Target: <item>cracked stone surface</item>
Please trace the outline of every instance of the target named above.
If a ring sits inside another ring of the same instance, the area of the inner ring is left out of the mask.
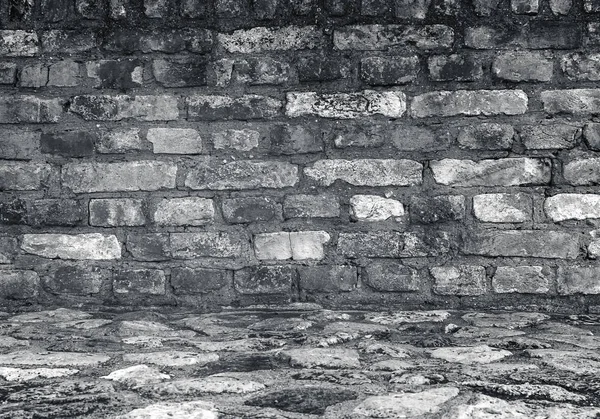
[[[382,312],[325,310],[314,304],[292,304],[280,307],[229,308],[212,314],[184,312],[118,312],[56,309],[33,313],[2,313],[0,325],[0,419],[25,418],[212,418],[333,419],[406,418],[456,419],[543,418],[600,418],[600,340],[600,316],[591,315],[563,316],[554,314],[444,311]]]

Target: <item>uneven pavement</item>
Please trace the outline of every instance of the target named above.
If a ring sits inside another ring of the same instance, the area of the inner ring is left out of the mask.
[[[0,313],[0,418],[203,418],[268,418],[272,419],[329,418],[432,418],[437,419],[466,418],[600,418],[600,337],[600,315],[553,315],[519,312],[398,311],[383,312],[326,310],[314,304],[294,304],[277,308],[261,307],[230,309],[211,314],[153,311],[119,312],[60,309],[28,313]]]

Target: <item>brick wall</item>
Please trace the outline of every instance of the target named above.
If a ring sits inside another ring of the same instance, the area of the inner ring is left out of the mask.
[[[1,4],[0,57],[0,306],[10,308],[23,305],[177,305],[208,309],[219,306],[313,301],[328,305],[393,307],[474,307],[593,311],[600,309],[600,190],[600,88],[600,2],[596,0],[115,0],[3,0]]]

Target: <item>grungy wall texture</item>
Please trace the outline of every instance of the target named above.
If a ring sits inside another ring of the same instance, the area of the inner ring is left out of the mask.
[[[189,306],[204,311],[223,305],[276,304],[311,300],[331,306],[506,308],[597,311],[600,307],[600,224],[600,122],[600,51],[600,1],[594,0],[112,0],[2,0],[0,43],[0,306],[10,308],[25,305]]]

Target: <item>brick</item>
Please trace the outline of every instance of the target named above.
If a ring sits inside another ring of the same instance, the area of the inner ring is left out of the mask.
[[[562,57],[561,62],[561,68],[564,74],[571,80],[584,81],[600,81],[600,54],[584,54],[572,53]]]
[[[61,99],[43,99],[33,96],[23,96],[0,97],[0,123],[12,124],[31,123],[55,123],[59,121],[63,112]]]
[[[80,201],[69,199],[43,199],[30,202],[28,210],[27,223],[34,226],[73,226],[77,225],[86,218],[86,213]]]
[[[422,236],[416,233],[410,232],[405,233],[392,231],[375,231],[373,232],[364,232],[340,233],[338,240],[338,252],[342,255],[352,258],[361,257],[371,257],[394,258],[434,256],[447,253],[451,247],[450,238],[446,232],[431,232],[426,235]]]
[[[142,226],[146,223],[143,211],[143,200],[139,199],[125,198],[116,198],[114,199],[91,199],[89,203],[89,223],[93,226],[109,227],[130,226]]]
[[[583,137],[588,148],[595,151],[600,151],[600,123],[589,123],[584,126],[583,132]]]
[[[533,204],[530,196],[523,194],[496,193],[494,194],[484,194],[473,196],[473,213],[478,220],[483,222],[500,223],[519,223],[532,221]]]
[[[88,19],[100,19],[105,17],[105,9],[104,2],[100,0],[76,0],[75,4],[75,8],[78,13],[82,16]]]
[[[404,19],[415,19],[422,20],[426,18],[429,9],[432,2],[431,0],[395,0],[395,14],[397,18]]]
[[[103,60],[86,63],[87,76],[91,78],[95,79],[94,87],[104,89],[128,89],[143,86],[143,63],[137,59],[123,59],[121,60]]]
[[[538,13],[539,9],[539,0],[511,0],[511,8],[513,13],[520,14],[526,14],[533,15]]]
[[[462,248],[463,254],[493,257],[503,256],[508,257],[535,257],[544,258],[575,259],[579,253],[579,242],[577,236],[571,234],[556,231],[534,230],[513,230],[491,231],[482,230],[472,232],[466,235]]]
[[[8,2],[8,16],[10,22],[29,22],[33,11],[34,3],[27,0],[15,0]]]
[[[140,136],[140,130],[137,128],[130,128],[121,130],[117,129],[103,132],[96,145],[97,152],[102,153],[124,153],[134,151],[139,151],[148,149],[148,147],[142,140]]]
[[[411,116],[419,118],[437,116],[441,117],[462,115],[469,116],[516,115],[523,114],[527,111],[528,97],[522,90],[476,90],[472,91],[462,90],[455,91],[442,91],[426,93],[413,98],[411,105]]]
[[[236,291],[241,294],[248,295],[277,294],[289,294],[292,290],[292,286],[295,284],[297,275],[295,268],[290,266],[256,266],[236,271],[234,277],[234,284]]]
[[[281,101],[277,99],[269,97],[250,94],[238,97],[221,96],[213,95],[197,95],[186,98],[188,120],[193,121],[204,121],[229,120],[242,119],[240,120],[271,118],[280,115],[283,105]]]
[[[392,218],[397,221],[401,217],[405,216],[404,206],[399,201],[374,195],[353,195],[350,200],[350,212],[353,217],[359,221],[384,221]]]
[[[493,14],[493,13],[497,11],[500,0],[474,0],[473,2],[475,13],[479,16],[489,16]]]
[[[330,160],[319,160],[311,166],[304,169],[304,174],[321,185],[326,186],[332,185],[336,180],[340,180],[356,186],[408,186],[421,184],[422,180],[422,165],[416,161],[408,160],[374,159],[348,160],[332,159]]]
[[[554,123],[550,124],[542,124],[526,126],[520,128],[520,137],[526,149],[569,149],[575,147],[581,132],[580,127],[571,125]]]
[[[264,260],[283,260],[287,259],[302,260],[313,259],[318,260],[324,258],[324,252],[323,245],[330,240],[329,234],[323,231],[304,231],[300,232],[282,232],[258,234],[254,236],[254,248],[257,259]]]
[[[0,224],[8,225],[12,225],[27,224],[28,220],[27,207],[26,201],[19,199],[7,199],[0,202]]]
[[[41,150],[44,153],[59,155],[67,157],[88,157],[94,154],[95,142],[96,136],[88,131],[68,131],[56,133],[43,133],[40,138]]]
[[[138,234],[128,234],[126,244],[127,251],[137,260],[148,261],[161,261],[170,259],[170,239],[168,234],[164,233],[140,233]]]
[[[0,84],[7,85],[14,85],[16,80],[17,69],[17,65],[14,63],[0,63]]]
[[[0,236],[0,264],[8,264],[12,263],[17,253],[18,249],[18,244],[17,239],[12,237]],[[2,221],[1,214],[0,216],[0,224]]]
[[[49,73],[47,86],[65,87],[72,87],[80,85],[80,64],[71,60],[63,60],[50,65],[48,71]]]
[[[579,185],[595,185],[600,183],[600,158],[590,158],[586,159],[574,160],[563,165],[563,175],[567,184],[578,186]]]
[[[81,116],[84,120],[95,121],[119,121],[130,118],[143,121],[162,121],[177,120],[179,116],[178,101],[176,97],[163,95],[151,96],[132,96],[120,95],[114,96],[102,95],[94,96],[89,95],[85,96],[76,96],[71,99],[70,111]]]
[[[377,291],[390,292],[408,292],[419,291],[421,287],[422,281],[417,271],[396,261],[377,261],[371,263],[364,268],[361,278],[366,284]]]
[[[36,64],[27,65],[22,68],[19,74],[19,86],[22,87],[39,88],[47,85],[48,79],[48,67],[42,64]]]
[[[335,30],[333,36],[334,47],[339,50],[385,50],[398,47],[414,46],[421,49],[429,49],[448,48],[452,46],[454,39],[454,32],[452,28],[444,25],[427,25],[419,26],[397,25],[355,25],[345,26]]]
[[[88,29],[84,31],[80,30],[60,30],[56,29],[52,30],[43,31],[41,37],[41,43],[43,52],[49,54],[72,54],[90,51],[98,46],[98,37],[95,31]]]
[[[51,166],[47,164],[37,163],[32,163],[10,162],[0,162],[0,191],[12,190],[19,191],[40,189],[44,187],[51,172]]]
[[[239,130],[233,129],[228,129],[228,130],[217,132],[212,135],[212,141],[215,149],[231,149],[239,151],[249,151],[258,147],[261,136],[260,132],[249,129],[243,129]]]
[[[470,55],[465,55],[454,54],[450,55],[438,55],[429,58],[428,63],[430,78],[435,81],[475,81],[481,79],[483,75],[483,66],[481,60],[477,57]]]
[[[511,52],[497,56],[494,60],[492,70],[494,76],[504,80],[522,82],[547,82],[551,81],[553,74],[553,68],[554,64],[552,58],[546,58],[542,53],[528,52]]]
[[[406,151],[421,151],[444,150],[448,148],[453,140],[450,136],[448,131],[435,131],[431,129],[422,127],[412,126],[397,125],[390,127],[388,132],[383,133],[391,142],[396,149]]]
[[[112,271],[95,266],[73,265],[64,265],[56,268],[48,276],[44,277],[44,285],[50,290],[55,293],[81,295],[91,295],[100,293],[105,283],[112,279]]]
[[[544,209],[547,216],[555,222],[570,220],[582,220],[600,218],[600,195],[594,194],[583,194],[568,193],[551,196],[545,199],[544,204]]]
[[[492,287],[495,293],[512,293],[535,294],[546,294],[550,292],[551,278],[547,268],[540,266],[517,266],[513,267],[505,266],[497,268],[492,278]]]
[[[419,60],[417,56],[406,57],[398,56],[396,57],[370,57],[361,59],[360,64],[360,76],[362,81],[367,84],[375,86],[382,85],[397,85],[409,83],[415,80],[419,71]]]
[[[265,197],[248,197],[246,198],[235,198],[223,200],[222,209],[224,219],[230,223],[246,223],[277,220],[281,219],[282,208],[281,205],[271,198]]]
[[[317,292],[346,292],[351,291],[357,287],[357,270],[355,266],[337,265],[331,266],[322,266],[300,267],[298,271],[299,275],[299,286],[301,291]]]
[[[558,293],[562,295],[583,294],[591,295],[594,294],[600,294],[600,283],[597,278],[600,276],[600,268],[596,266],[574,266],[570,265],[567,267],[559,267],[557,273],[558,289]]]
[[[152,18],[160,18],[168,16],[168,0],[144,0],[144,13],[147,17]]]
[[[224,18],[230,18],[243,17],[248,14],[249,5],[248,0],[215,0],[215,8],[217,16]]]
[[[512,147],[515,133],[513,127],[507,124],[491,123],[479,123],[462,128],[459,133],[457,139],[460,148],[469,149],[505,150],[510,150]]]
[[[235,61],[231,59],[225,58],[212,62],[209,68],[209,72],[211,83],[218,87],[226,87],[231,83]]]
[[[330,241],[331,237],[326,231],[301,231],[299,232],[293,232],[289,233],[292,253],[292,258],[295,260],[321,260],[325,257],[324,245]]]
[[[237,82],[245,83],[251,85],[280,85],[288,83],[292,81],[291,66],[286,60],[276,59],[269,57],[250,57],[245,59],[236,61],[234,66]]]
[[[185,180],[185,186],[193,190],[212,189],[217,190],[240,189],[273,188],[284,188],[296,185],[299,179],[297,166],[286,162],[272,161],[235,161],[227,163],[221,163],[214,160],[209,160],[205,162],[199,162],[188,174]]]
[[[541,99],[544,107],[544,111],[551,114],[563,113],[578,114],[593,114],[597,112],[598,106],[600,106],[600,89],[573,89],[569,90],[563,90],[541,91]]]
[[[591,22],[586,25],[585,42],[585,46],[595,46],[600,45],[600,22]]]
[[[487,292],[487,280],[485,268],[481,266],[462,265],[454,267],[433,267],[429,270],[434,279],[434,284],[433,289],[435,294],[442,295],[471,296],[482,295]]]
[[[292,258],[292,251],[289,232],[276,232],[272,233],[265,233],[254,235],[254,249],[256,258],[260,260],[284,260]]]
[[[412,196],[410,203],[410,213],[411,221],[417,223],[430,224],[439,222],[458,221],[464,219],[465,213],[465,200],[463,196],[459,195],[449,195],[447,196],[425,197]]]
[[[593,13],[600,12],[600,3],[597,2],[599,1],[593,0],[584,0],[584,10],[589,13]]]
[[[5,299],[27,300],[36,297],[39,293],[40,285],[40,281],[37,273],[33,271],[23,270],[14,270],[2,269],[0,272],[0,298]]]
[[[299,57],[296,65],[299,82],[324,82],[337,80],[347,78],[351,73],[350,65],[347,59],[339,56],[331,56],[331,54],[325,55],[315,55],[304,57]]]
[[[551,177],[550,161],[546,159],[516,158],[495,159],[477,161],[449,159],[429,162],[436,183],[457,187],[480,186],[512,186],[536,184],[549,184]]]
[[[308,195],[303,194],[299,195],[289,195],[285,197],[283,208],[285,219],[294,218],[334,218],[340,216],[340,206],[336,197],[332,195]]]
[[[200,257],[231,258],[241,256],[247,242],[247,238],[239,232],[230,232],[223,231],[219,232],[176,233],[170,234],[170,242],[172,257],[178,259],[195,259]]]
[[[323,142],[320,135],[315,134],[312,130],[300,125],[287,125],[277,125],[271,129],[270,135],[271,141],[271,151],[275,154],[289,154],[287,155],[321,152],[323,149]]]
[[[63,166],[62,175],[62,185],[76,193],[123,191],[151,191],[175,188],[175,182],[177,167],[171,163],[155,161],[134,161],[130,162],[108,163],[70,163]]]
[[[67,19],[69,12],[71,8],[71,2],[64,0],[42,0],[40,6],[40,14],[43,20],[44,21],[53,23],[60,22]]]
[[[212,199],[201,198],[197,197],[184,197],[182,198],[174,198],[164,199],[159,202],[154,213],[154,222],[159,225],[166,226],[197,226],[204,225],[213,221],[215,213]]]
[[[31,57],[37,55],[39,52],[39,46],[38,37],[36,33],[32,31],[16,30],[0,30],[0,56],[15,57]]]
[[[550,0],[549,2],[550,8],[553,14],[556,15],[567,15],[571,9],[573,4],[573,0]]]
[[[154,59],[152,62],[152,68],[153,74],[157,82],[163,86],[168,87],[190,87],[205,86],[207,83],[207,64],[205,59],[192,58],[188,57],[177,59]]]
[[[307,15],[311,13],[315,5],[315,1],[313,0],[299,0],[297,1],[292,3],[292,7],[294,12],[294,14],[302,16]]]
[[[496,26],[498,27],[485,26],[466,28],[465,35],[465,46],[478,49],[512,49],[516,48],[539,49],[575,49],[579,47],[582,33],[581,27],[578,23],[555,21],[540,21],[536,22],[532,21],[529,25]]]
[[[169,54],[173,54],[183,52],[202,53],[210,53],[213,48],[213,35],[210,30],[197,28],[154,30],[140,29],[120,28],[108,33],[105,37],[106,42],[103,47],[107,50],[127,54],[132,54],[138,52],[148,53],[153,52],[161,52]]]
[[[182,3],[182,12],[184,17],[195,19],[200,18],[207,17],[212,7],[210,0],[184,0]]]
[[[135,293],[153,295],[161,295],[165,294],[166,280],[165,274],[162,270],[150,269],[124,269],[116,273],[113,282],[113,291],[117,294],[126,294]]]
[[[0,158],[5,159],[18,159],[29,160],[39,153],[41,133],[36,131],[7,128],[0,128]]]
[[[252,0],[252,6],[255,18],[263,20],[273,19],[277,10],[277,7],[279,3],[279,0]],[[285,6],[289,6],[286,3]]]
[[[126,8],[129,4],[129,0],[109,0],[110,16],[111,19],[116,20],[125,19],[127,16],[127,12]]]
[[[461,9],[461,2],[457,0],[438,0],[433,2],[433,9],[435,13],[439,15],[450,16],[454,16],[458,15]]]
[[[325,8],[330,15],[337,16],[343,16],[351,12],[353,4],[353,1],[343,0],[325,0]]]
[[[119,242],[114,235],[105,235],[97,233],[90,233],[88,234],[76,234],[72,235],[64,234],[24,234],[21,246],[22,250],[28,253],[48,258],[92,260],[112,260],[121,258],[121,247]]]
[[[147,135],[147,139],[153,146],[153,152],[159,154],[200,154],[202,151],[202,139],[197,131],[193,129],[181,128],[149,128]]]
[[[361,5],[360,10],[361,14],[365,16],[381,16],[385,14],[389,14],[392,10],[389,0],[360,0]]]
[[[221,270],[202,268],[191,268],[184,267],[180,268],[173,268],[171,271],[171,285],[174,289],[174,293],[179,295],[200,294],[204,294],[219,290],[230,284],[230,280],[227,271]]]
[[[380,115],[392,118],[402,117],[406,110],[406,97],[404,93],[395,91],[377,92],[370,90],[365,90],[361,92],[322,94],[315,92],[293,92],[287,93],[286,114],[289,118],[309,115],[319,116],[325,118],[350,119],[369,116]]]
[[[361,147],[361,148],[372,147],[381,147],[386,142],[384,138],[384,133],[380,126],[375,126],[364,124],[352,125],[344,124],[341,126],[336,128],[332,133],[332,138],[336,148]],[[396,136],[400,141],[411,138],[403,135]]]
[[[318,48],[324,44],[325,38],[321,30],[315,26],[285,26],[287,27],[275,28],[257,27],[249,29],[243,29],[237,30],[230,34],[219,33],[217,37],[220,46],[230,53],[255,53],[271,51],[301,50]]]

